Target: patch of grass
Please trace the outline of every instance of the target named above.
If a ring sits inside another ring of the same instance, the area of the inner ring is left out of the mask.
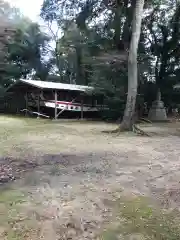
[[[7,231],[6,238],[8,240],[18,240],[35,239],[39,239],[39,230],[38,225],[36,220],[26,220],[26,221],[14,224],[14,228],[12,228]]]
[[[10,230],[11,231],[8,231],[6,238],[8,240],[23,240],[23,239],[19,234],[14,231]]]
[[[136,239],[167,240],[175,240],[180,239],[180,226],[178,226],[179,221],[174,214],[170,214],[163,211],[157,209],[149,205],[146,198],[134,198],[136,199],[129,200],[125,199],[118,202],[117,214],[116,219],[112,224],[113,225],[102,234],[102,240],[108,240],[129,239]]]
[[[9,234],[13,235],[13,231],[12,229],[14,224],[19,221],[24,217],[22,213],[21,212],[21,204],[25,202],[25,195],[21,192],[17,190],[7,189],[9,190],[3,190],[0,194],[0,227],[2,227],[3,228],[5,233],[7,233],[6,236]],[[19,239],[21,238],[17,238],[14,237],[9,239]]]
[[[64,169],[66,168],[61,164],[54,164],[51,168],[50,166],[49,173],[51,176],[60,176],[63,168]]]
[[[3,202],[3,204],[12,206],[14,204],[20,203],[24,201],[25,195],[21,192],[17,190],[8,189],[10,190],[2,191],[0,194],[0,201],[1,205]]]

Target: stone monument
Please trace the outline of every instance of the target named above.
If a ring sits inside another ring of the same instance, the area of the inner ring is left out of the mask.
[[[159,90],[158,89],[157,100],[155,100],[152,104],[152,106],[149,112],[148,116],[149,120],[154,121],[167,121],[167,118],[166,109],[165,109],[163,101],[161,99],[161,91]]]

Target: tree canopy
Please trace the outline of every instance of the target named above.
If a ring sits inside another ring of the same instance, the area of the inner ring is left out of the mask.
[[[6,87],[14,81],[22,77],[26,78],[29,75],[34,75],[38,78],[44,80],[46,79],[52,66],[49,59],[47,61],[47,49],[46,47],[50,41],[50,37],[41,30],[40,26],[21,14],[19,10],[15,8],[10,6],[8,3],[1,1],[0,8],[0,18],[1,22],[0,29],[0,47],[1,51],[0,64],[0,84],[2,87]]]
[[[113,95],[110,100],[115,99],[122,102],[123,97],[127,90],[127,59],[130,40],[131,36],[133,15],[136,1],[122,0],[116,1],[100,0],[102,1],[92,0],[86,0],[82,1],[74,0],[65,1],[61,0],[45,0],[42,8],[41,15],[46,22],[56,22],[62,31],[62,37],[59,38],[58,42],[60,46],[57,50],[63,51],[61,58],[65,64],[61,64],[61,72],[64,72],[67,79],[66,81],[72,81],[69,77],[73,78],[74,82],[88,84],[95,84],[111,91]],[[179,33],[180,15],[180,5],[178,1],[164,0],[159,1],[153,0],[147,0],[145,2],[143,19],[138,54],[138,66],[139,94],[143,94],[145,99],[152,101],[156,96],[157,89],[160,88],[164,99],[167,103],[172,101],[173,85],[179,81],[179,74],[180,70],[179,59],[179,45],[180,37]],[[147,93],[151,90],[151,94]]]

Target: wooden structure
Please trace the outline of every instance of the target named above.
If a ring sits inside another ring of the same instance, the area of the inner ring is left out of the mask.
[[[23,94],[26,102],[25,107],[27,110],[31,109],[35,110],[39,113],[45,113],[49,112],[53,113],[55,119],[56,119],[65,112],[74,113],[79,113],[80,117],[83,118],[85,113],[96,113],[103,108],[103,99],[102,95],[93,94],[94,89],[93,87],[77,85],[69,84],[58,83],[33,80],[27,80],[21,79],[8,88],[6,92],[11,92],[19,94]]]

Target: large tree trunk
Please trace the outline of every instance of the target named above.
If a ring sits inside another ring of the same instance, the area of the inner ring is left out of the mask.
[[[132,130],[135,112],[136,99],[137,93],[138,82],[137,65],[137,60],[138,48],[141,31],[141,26],[143,11],[144,4],[144,0],[137,0],[132,25],[132,34],[129,52],[128,63],[128,92],[125,111],[124,114],[123,120],[120,127],[122,131],[131,130]]]

